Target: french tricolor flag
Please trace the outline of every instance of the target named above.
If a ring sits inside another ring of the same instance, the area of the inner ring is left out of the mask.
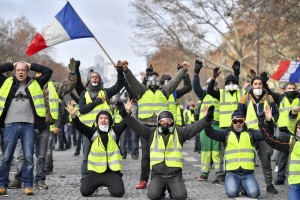
[[[278,67],[276,72],[270,77],[273,79],[279,81],[285,82],[289,82],[298,83],[300,78],[300,63],[298,62],[287,60],[283,60],[281,61],[280,62],[279,67]]]
[[[59,13],[55,16],[54,20],[49,23],[46,27],[44,27],[41,33],[37,33],[35,37],[31,42],[26,52],[27,55],[30,56],[45,48],[70,40],[82,38],[94,37],[93,35],[80,18],[75,11],[69,2],[68,2]]]

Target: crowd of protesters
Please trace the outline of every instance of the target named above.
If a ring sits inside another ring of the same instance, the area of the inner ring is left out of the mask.
[[[260,159],[266,184],[266,192],[276,195],[279,191],[273,186],[271,159],[274,149],[279,150],[278,163],[278,174],[274,185],[284,185],[287,178],[289,186],[288,199],[300,199],[300,96],[296,84],[291,82],[287,83],[282,93],[277,93],[270,89],[267,83],[269,78],[266,71],[258,75],[252,70],[246,85],[242,88],[240,84],[240,64],[238,60],[232,64],[233,74],[226,75],[224,88],[219,87],[217,79],[221,72],[218,67],[214,68],[212,77],[206,80],[206,86],[202,87],[199,75],[203,65],[199,60],[195,60],[194,73],[192,82],[187,72],[191,65],[186,61],[174,68],[178,72],[172,77],[168,74],[158,74],[151,66],[147,68],[144,79],[140,81],[133,75],[126,60],[116,62],[117,82],[111,87],[105,89],[101,75],[93,69],[89,72],[86,83],[82,82],[80,72],[80,62],[72,58],[69,64],[69,75],[64,82],[49,81],[53,72],[50,68],[38,64],[21,61],[14,62],[12,53],[6,55],[7,63],[0,65],[0,114],[2,158],[0,169],[0,195],[7,195],[7,189],[24,188],[24,195],[34,195],[34,186],[39,189],[47,189],[46,176],[52,174],[55,164],[53,150],[62,151],[76,146],[74,156],[82,155],[80,192],[84,196],[92,196],[100,186],[105,186],[113,197],[121,197],[126,193],[122,176],[122,159],[127,159],[129,153],[134,160],[141,158],[140,179],[134,189],[148,189],[148,199],[163,199],[167,191],[172,199],[186,199],[188,195],[182,175],[183,171],[183,143],[195,138],[194,151],[201,153],[199,181],[207,181],[210,173],[214,167],[214,179],[212,183],[224,184],[225,192],[229,198],[245,195],[251,198],[258,198],[260,194],[260,187],[254,175],[256,161]],[[197,104],[194,100],[189,100],[185,110],[178,100],[193,89],[199,99]],[[18,159],[18,169],[13,180],[9,180],[9,173],[14,157]],[[34,77],[29,76],[29,71],[35,71]],[[8,76],[8,71],[14,71],[14,75]],[[182,80],[183,87],[177,88]],[[34,153],[37,158],[34,166]],[[14,155],[17,147],[18,156]],[[138,153],[141,146],[141,157]],[[54,149],[56,142],[58,147]]]

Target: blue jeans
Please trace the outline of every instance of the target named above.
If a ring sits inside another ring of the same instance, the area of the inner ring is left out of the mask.
[[[253,174],[244,174],[228,172],[226,175],[225,180],[225,191],[229,198],[237,197],[239,195],[240,187],[242,186],[245,190],[248,196],[252,198],[256,198],[260,195],[260,191],[259,186],[255,177]]]
[[[0,186],[7,188],[9,182],[8,180],[11,163],[13,156],[17,143],[18,138],[22,139],[21,140],[22,149],[24,154],[24,164],[22,172],[22,180],[24,183],[24,187],[33,187],[33,165],[34,167],[33,159],[34,147],[35,133],[33,124],[25,123],[10,123],[5,125],[3,136],[3,155],[2,162],[0,166]]]
[[[35,182],[41,181],[45,181],[46,177],[46,174],[44,169],[45,167],[46,160],[46,156],[48,145],[48,143],[50,132],[49,126],[47,126],[47,129],[43,130],[43,131],[38,133],[36,140],[36,155],[37,159],[36,168]]]
[[[78,152],[79,153],[81,149],[82,141],[83,136],[81,132],[80,133],[77,129],[75,130],[77,134],[76,150],[76,152]],[[73,126],[75,126],[74,124]]]
[[[291,184],[289,187],[288,195],[288,199],[291,200],[300,200],[300,184]]]

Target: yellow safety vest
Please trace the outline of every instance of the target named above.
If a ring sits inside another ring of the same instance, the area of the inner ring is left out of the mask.
[[[251,141],[249,134],[246,132],[242,132],[240,135],[240,139],[238,140],[234,132],[231,131],[228,136],[227,141],[227,145],[225,151],[225,155],[226,171],[230,171],[239,169],[240,167],[247,170],[254,170],[254,165],[255,149],[252,144]]]
[[[179,141],[177,130],[175,129],[173,134],[170,134],[169,138],[168,139],[167,146],[165,146],[165,144],[161,135],[159,135],[157,130],[155,131],[153,139],[150,146],[150,163],[151,169],[152,169],[154,165],[164,162],[169,167],[178,167],[182,169],[183,168],[183,164],[182,147]]]
[[[179,104],[177,105],[176,106],[176,115],[173,117],[176,118],[176,125],[180,126],[184,125],[182,123],[183,121],[182,116],[182,112],[183,106]]]
[[[106,100],[102,104],[98,105],[92,110],[88,113],[84,114],[81,114],[79,118],[80,118],[81,122],[90,127],[92,127],[96,119],[97,114],[101,111],[107,111],[111,113],[110,107]],[[88,104],[92,102],[92,100],[90,96],[88,91],[86,91],[85,94],[86,104]],[[99,96],[103,99],[106,99],[105,94],[106,93],[102,90],[100,90],[98,96]]]
[[[123,119],[122,118],[119,113],[119,109],[115,108],[114,109],[114,123],[121,123],[119,122]]]
[[[185,121],[187,125],[190,124],[194,123],[195,122],[194,115],[191,111],[192,110],[187,109],[189,110],[185,110],[185,115],[184,113],[185,119]]]
[[[51,117],[55,120],[59,119],[58,118],[59,112],[59,104],[60,100],[56,90],[55,89],[54,85],[52,81],[49,81],[48,83],[49,99],[49,105]]]
[[[164,94],[159,90],[155,91],[155,93],[148,89],[145,93],[138,101],[138,117],[141,119],[147,119],[152,117],[154,113],[157,115],[158,115],[160,111],[164,110],[168,110],[168,101]]]
[[[168,108],[172,113],[175,117],[176,113],[177,107],[176,105],[176,101],[173,93],[171,94],[170,95],[168,99],[169,108]]]
[[[209,107],[209,106],[213,105],[215,106],[214,115],[214,119],[215,121],[219,121],[219,115],[220,117],[219,113],[220,111],[219,109],[220,105],[219,101],[211,96],[212,95],[206,94],[201,104],[199,116],[199,120],[203,118],[204,117],[203,114],[204,108],[205,106]]]
[[[292,108],[298,106],[300,106],[300,103],[299,98],[295,98],[291,104],[290,104],[289,100],[285,97],[282,98],[284,99],[280,102],[279,109],[279,113],[280,113],[278,121],[278,127],[280,128],[284,127],[288,127],[289,119],[289,113]],[[294,131],[295,130],[290,131],[293,133]]]
[[[30,94],[35,108],[36,114],[40,117],[45,117],[46,113],[44,99],[43,92],[40,86],[37,81],[32,79],[30,84],[28,85],[28,89]],[[7,78],[0,89],[0,117],[2,114],[4,109],[5,103],[13,83],[13,77],[9,77],[11,78]]]
[[[253,102],[250,100],[247,106],[247,111],[245,117],[245,122],[248,128],[251,128],[255,130],[259,130],[258,123],[257,115],[255,110],[254,109]],[[269,104],[267,98],[264,102],[264,108]]]
[[[288,170],[288,181],[289,185],[294,184],[300,184],[300,142],[295,140],[294,136],[291,136],[290,139],[290,148],[292,148],[293,149],[290,149],[289,161]],[[294,143],[292,147],[291,146],[292,143]]]
[[[115,134],[113,130],[111,129],[108,133],[108,138],[107,149],[105,149],[99,134],[96,137],[92,142],[92,144],[89,155],[88,156],[88,170],[97,172],[98,173],[102,173],[106,171],[107,169],[107,165],[113,171],[118,171],[122,170],[122,157],[118,146],[115,139]]]
[[[219,120],[219,124],[220,128],[224,128],[232,126],[231,125],[231,117],[232,113],[236,110],[241,97],[243,96],[244,90],[237,90],[232,96],[231,93],[228,91],[223,90],[225,89],[220,89],[220,104],[219,111],[220,109]]]
[[[50,125],[50,131],[53,132],[55,128],[55,125],[53,124],[54,125]]]

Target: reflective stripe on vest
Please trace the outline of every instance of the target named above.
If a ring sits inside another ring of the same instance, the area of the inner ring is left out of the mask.
[[[158,115],[160,111],[164,110],[168,110],[168,101],[164,94],[159,90],[155,91],[155,93],[153,93],[149,88],[145,93],[138,101],[138,118],[142,119],[146,119],[152,117],[154,113],[157,115]]]
[[[254,111],[254,106],[252,101],[250,100],[248,105],[247,107],[247,111],[245,117],[246,117],[245,122],[248,128],[253,128],[251,129],[259,130],[258,123],[257,115],[255,109]],[[268,103],[266,99],[264,102],[264,109],[268,104]],[[258,104],[257,105],[258,107]]]
[[[150,165],[152,169],[154,165],[164,162],[169,167],[178,167],[182,169],[183,167],[182,147],[179,141],[177,130],[175,129],[173,134],[170,134],[169,139],[168,137],[167,147],[165,147],[165,144],[163,139],[161,135],[159,135],[157,130],[155,131],[152,142],[151,141],[150,152]]]
[[[111,114],[110,106],[109,105],[106,100],[102,104],[98,105],[91,110],[90,112],[85,114],[81,114],[79,117],[82,123],[90,127],[92,127],[96,119],[97,114],[101,111],[107,111]],[[86,105],[92,102],[90,95],[88,91],[86,91],[84,96],[85,96],[86,101]],[[102,99],[106,99],[106,98],[105,94],[103,90],[100,90],[98,96]]]
[[[119,113],[119,109],[115,108],[114,109],[114,123],[121,123],[119,122],[123,119],[122,118]]]
[[[169,108],[168,108],[172,113],[174,117],[176,114],[176,109],[177,111],[176,107],[177,109],[176,102],[173,92],[172,95],[171,93],[168,99]]]
[[[218,100],[212,97],[211,95],[207,94],[206,94],[201,104],[199,116],[199,120],[203,118],[204,117],[203,114],[204,108],[205,106],[209,107],[209,106],[213,105],[215,106],[214,115],[214,119],[215,121],[219,121],[219,111],[220,113],[219,109],[220,105]]]
[[[288,127],[289,119],[289,112],[293,107],[300,106],[300,103],[299,98],[295,98],[292,102],[291,105],[288,99],[284,96],[282,101],[280,102],[279,109],[279,113],[280,113],[278,121],[278,127],[280,128],[284,127]],[[294,129],[292,132],[293,133]]]
[[[292,141],[295,140],[294,136],[291,136],[290,139],[290,144],[293,142],[294,142],[293,149],[290,150],[289,160],[288,171],[288,181],[289,185],[294,184],[300,184],[300,143],[299,141]],[[290,146],[291,148],[291,145]]]
[[[4,108],[6,100],[11,88],[13,81],[13,77],[9,77],[11,78],[7,78],[0,89],[0,115],[1,117],[4,109]]]
[[[60,100],[56,90],[52,81],[49,81],[48,83],[49,99],[49,106],[51,117],[55,120],[59,119],[58,118],[59,112],[59,104]]]
[[[92,141],[92,145],[88,157],[88,170],[94,171],[98,173],[102,173],[106,171],[108,165],[111,170],[114,171],[118,171],[122,170],[122,157],[118,146],[114,138],[115,134],[111,128],[110,133],[109,131],[108,136],[107,150],[105,149],[101,139],[100,138],[99,134],[97,134],[96,138]]]
[[[175,114],[176,118],[176,125],[181,126],[182,126],[183,119],[182,118],[182,112],[183,106],[179,104],[177,105],[176,106],[176,116]]]
[[[224,157],[225,157],[226,171],[230,171],[235,170],[240,168],[240,167],[246,170],[254,170],[254,162],[255,150],[251,143],[250,135],[246,132],[242,132],[240,135],[239,141],[237,138],[235,134],[236,133],[230,132],[227,139],[227,144]]]
[[[235,91],[233,95],[228,91],[223,90],[225,89],[220,89],[220,108],[219,106],[220,113],[219,122],[220,128],[229,127],[231,126],[231,117],[232,113],[236,110],[241,97],[243,96],[244,92],[244,90],[239,90]]]
[[[34,104],[35,110],[38,116],[43,117],[45,117],[46,113],[45,105],[44,100],[43,91],[40,86],[36,80],[31,80],[33,81],[29,84],[28,89]]]

